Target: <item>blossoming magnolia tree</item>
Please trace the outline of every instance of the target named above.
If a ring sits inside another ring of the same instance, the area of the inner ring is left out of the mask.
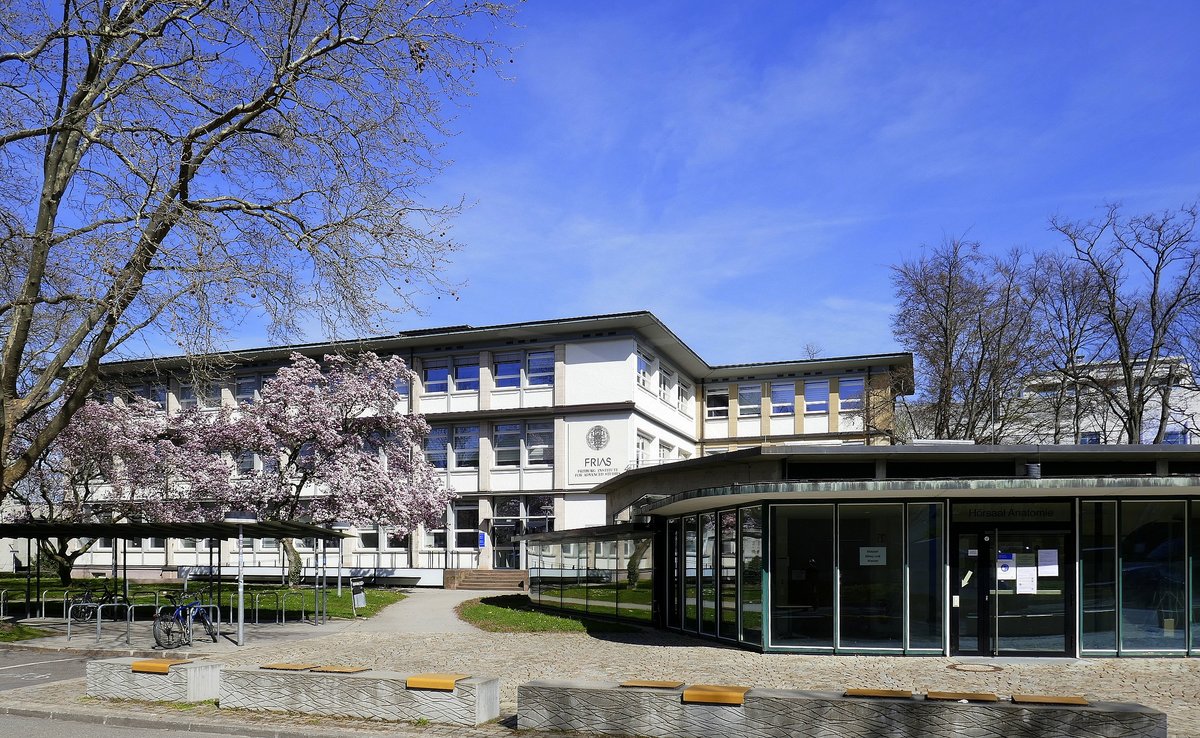
[[[136,489],[162,489],[170,472],[168,460],[174,458],[173,445],[163,434],[164,426],[156,405],[140,398],[124,405],[87,402],[74,417],[71,423],[31,468],[30,473],[14,487],[7,517],[19,520],[43,520],[59,522],[80,522],[98,519],[120,521],[129,512],[124,500]],[[64,586],[70,584],[74,562],[93,546],[92,540],[59,538],[39,541],[39,555],[52,564]]]
[[[72,471],[52,479],[58,490],[59,509],[94,515],[102,509],[148,521],[219,520],[227,510],[250,510],[261,520],[303,520],[321,524],[341,520],[357,524],[388,525],[407,532],[422,522],[441,525],[452,492],[445,488],[420,449],[429,428],[422,417],[399,412],[397,385],[411,374],[399,358],[382,359],[371,352],[350,357],[326,356],[323,365],[298,354],[263,385],[256,400],[216,412],[191,410],[164,418],[153,404],[137,399],[123,405],[87,402],[63,436],[61,468]],[[298,580],[301,560],[291,539],[280,541],[288,561],[291,582]],[[238,464],[258,457],[255,464]]]

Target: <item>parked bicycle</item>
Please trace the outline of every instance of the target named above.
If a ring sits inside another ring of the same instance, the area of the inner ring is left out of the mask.
[[[210,617],[206,608],[197,600],[186,603],[181,602],[181,596],[174,593],[164,593],[173,606],[169,610],[163,607],[155,616],[153,627],[154,639],[158,646],[165,649],[177,648],[186,645],[191,645],[193,641],[193,624],[198,623],[203,625],[205,632],[215,644],[219,636],[218,628]]]
[[[91,622],[96,618],[100,605],[127,602],[123,594],[117,590],[114,582],[114,588],[111,592],[106,586],[96,590],[92,588],[85,588],[81,594],[71,598],[69,605],[70,618],[77,623],[84,623]]]

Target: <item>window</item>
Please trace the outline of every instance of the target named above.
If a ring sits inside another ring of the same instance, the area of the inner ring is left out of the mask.
[[[184,538],[178,540],[177,548],[181,550],[195,550],[197,546],[197,540],[194,538]]]
[[[402,397],[408,397],[410,393],[410,388],[409,375],[406,373],[397,377],[393,387],[395,392]]]
[[[386,536],[386,540],[387,548],[392,549],[408,549],[409,534],[395,529],[388,529]]]
[[[521,457],[520,440],[522,423],[497,423],[493,430],[493,446],[496,466],[519,466]]]
[[[530,352],[527,356],[527,386],[554,386],[554,351],[540,351],[538,352]]]
[[[678,385],[677,406],[679,410],[691,418],[692,413],[693,399],[693,387],[686,382],[680,381]]]
[[[260,538],[259,544],[261,550],[276,550],[278,547],[278,539],[271,537]]]
[[[423,370],[424,391],[427,393],[443,393],[448,391],[448,383],[449,371],[447,362],[443,361],[428,361],[424,363]]]
[[[159,409],[166,409],[167,405],[167,386],[164,384],[153,384],[148,387],[148,399],[159,407]]]
[[[649,457],[649,449],[654,439],[639,433],[637,436],[636,447],[636,460],[639,466]]]
[[[455,389],[460,391],[479,390],[479,365],[477,357],[461,357],[454,360],[454,373]]]
[[[724,447],[713,447],[705,450],[704,455],[709,456],[723,454],[728,452],[728,448]]]
[[[153,537],[149,539],[149,548],[156,549],[164,549],[166,545],[166,539],[159,537]]]
[[[479,464],[479,425],[474,425],[454,426],[453,444],[455,468],[477,468]]]
[[[496,356],[494,364],[495,387],[500,388],[515,388],[520,386],[520,375],[522,360],[521,354],[507,354]]]
[[[436,548],[438,549],[446,547],[446,531],[443,527],[438,529],[425,529],[423,547],[426,548]]]
[[[659,442],[659,459],[663,460],[672,459],[674,452],[674,447],[668,443]]]
[[[728,417],[729,394],[728,387],[709,387],[706,393],[706,417],[709,419],[722,419]]]
[[[739,411],[738,413],[739,417],[759,417],[761,414],[761,403],[762,389],[761,384],[751,384],[739,385],[738,389]]]
[[[180,384],[178,394],[178,399],[181,410],[191,409],[197,407],[197,402],[194,385],[189,384]]]
[[[805,412],[810,413],[824,413],[829,411],[829,382],[826,380],[810,381],[805,382],[804,390],[805,404]]]
[[[436,427],[431,429],[425,440],[424,449],[426,457],[433,467],[443,469],[447,468],[447,447],[449,436],[449,429],[445,427]]]
[[[207,409],[213,409],[218,408],[222,405],[221,396],[221,385],[215,382],[210,382],[205,385],[203,393],[200,399],[202,408]]]
[[[236,467],[238,475],[245,475],[254,471],[255,465],[255,453],[251,451],[243,451],[236,455]]]
[[[1168,430],[1164,435],[1163,444],[1179,445],[1187,445],[1189,442],[1187,431],[1182,429]]]
[[[455,548],[479,548],[478,534],[479,522],[479,516],[477,502],[468,506],[456,507],[454,511],[455,531]]]
[[[529,465],[553,465],[554,447],[553,421],[527,422],[526,429],[526,446]]]
[[[674,372],[661,366],[659,374],[659,393],[660,399],[669,403],[673,401],[675,394],[675,376]]]
[[[235,389],[235,397],[238,403],[250,403],[254,401],[260,388],[260,379],[258,375],[243,375],[236,378]]]
[[[1100,432],[1082,432],[1079,436],[1079,444],[1088,445],[1096,445],[1101,444]]]
[[[842,379],[839,384],[839,407],[841,412],[852,411],[857,411],[863,409],[864,389],[864,380],[860,378],[855,379]]]
[[[648,390],[650,389],[650,380],[653,369],[654,358],[638,349],[636,356],[637,356],[637,381],[638,385]]]
[[[369,530],[359,530],[359,548],[379,548],[379,530],[372,528]]]
[[[795,383],[790,382],[778,382],[772,383],[770,388],[771,396],[771,411],[772,415],[793,415],[795,411]]]

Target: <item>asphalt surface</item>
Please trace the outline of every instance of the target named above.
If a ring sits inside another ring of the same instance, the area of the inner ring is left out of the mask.
[[[64,653],[10,650],[0,650],[0,691],[4,691],[69,679],[84,677],[87,658]]]
[[[111,726],[90,724],[85,727],[77,723],[50,719],[7,715],[0,717],[0,731],[7,735],[18,736],[25,738],[58,738],[76,732],[86,734],[87,738],[163,738],[185,732],[197,738],[229,738],[229,734],[196,732],[185,723],[176,729],[166,728],[159,729],[122,726]]]

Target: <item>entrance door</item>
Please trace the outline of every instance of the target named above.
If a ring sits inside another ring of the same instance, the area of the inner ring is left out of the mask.
[[[492,540],[494,556],[493,563],[493,569],[514,569],[521,568],[520,555],[520,544],[512,539],[518,532],[519,519],[494,519],[492,527]]]
[[[952,644],[954,653],[982,655],[1016,655],[1020,654],[1065,655],[1074,652],[1070,613],[1074,612],[1070,573],[1073,569],[1069,532],[1064,530],[1034,530],[1000,527],[958,530],[954,538],[957,546],[956,567],[952,580]]]

